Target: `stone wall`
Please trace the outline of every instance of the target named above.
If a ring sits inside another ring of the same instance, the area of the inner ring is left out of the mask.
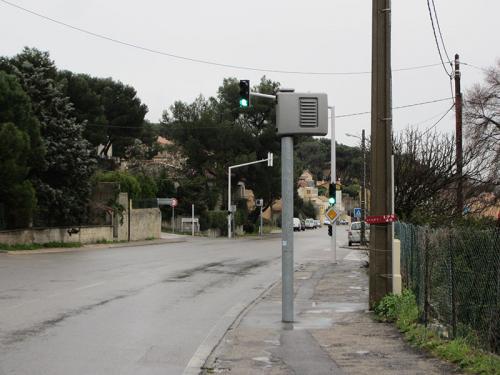
[[[67,242],[71,242],[92,243],[103,240],[112,241],[113,239],[112,226],[84,226],[76,227],[44,228],[35,228],[4,231],[0,231],[0,242],[9,245],[32,243]],[[76,233],[71,233],[75,231],[79,231]]]
[[[143,240],[147,239],[160,238],[160,224],[161,220],[160,211],[158,208],[149,208],[147,209],[132,209],[130,216],[130,240]]]
[[[160,238],[161,231],[160,227],[161,217],[159,208],[135,209],[131,209],[129,214],[129,205],[127,193],[119,193],[118,203],[122,205],[125,210],[119,215],[114,215],[111,225],[82,226],[51,228],[31,228],[16,230],[0,231],[0,242],[7,245],[37,243],[64,242],[94,243],[102,240],[109,241],[120,241],[154,239]],[[130,219],[130,239],[129,236],[129,217]]]

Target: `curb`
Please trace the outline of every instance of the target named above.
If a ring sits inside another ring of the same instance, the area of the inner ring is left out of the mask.
[[[0,253],[3,253],[13,255],[40,254],[59,253],[65,253],[82,251],[95,250],[101,250],[115,248],[136,247],[148,245],[155,245],[177,243],[185,242],[188,240],[180,238],[181,239],[163,239],[143,241],[125,242],[121,243],[99,244],[85,244],[80,247],[66,248],[45,248],[33,250],[0,250]]]
[[[243,318],[251,308],[252,308],[271,290],[275,287],[280,280],[280,279],[273,282],[254,298],[249,302],[242,302],[235,305],[226,312],[205,339],[193,356],[183,371],[182,375],[193,375],[204,374],[206,370],[210,370],[214,360],[213,355],[228,332],[237,327]],[[220,323],[221,327],[218,327]]]

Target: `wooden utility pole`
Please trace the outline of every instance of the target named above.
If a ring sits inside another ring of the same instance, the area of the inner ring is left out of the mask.
[[[363,174],[362,178],[361,199],[361,230],[360,241],[362,246],[366,246],[366,223],[365,225],[366,217],[366,154],[365,133],[365,129],[362,129],[362,140],[361,138],[362,143],[361,145],[363,157]]]
[[[391,164],[392,146],[392,103],[391,52],[391,0],[373,0],[372,21],[372,91],[371,131],[372,141],[371,153],[372,157],[371,166],[371,215],[387,215],[391,213],[392,199],[392,168]],[[392,265],[393,231],[391,223],[371,225],[370,232],[370,266],[369,303],[371,308],[387,294],[392,292]]]
[[[460,217],[464,211],[463,192],[463,162],[462,139],[462,114],[463,100],[461,90],[461,77],[460,68],[459,55],[455,53],[455,72],[454,76],[455,82],[455,99],[456,121],[456,162],[457,184],[457,213]]]

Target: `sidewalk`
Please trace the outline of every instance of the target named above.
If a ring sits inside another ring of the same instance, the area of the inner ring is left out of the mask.
[[[368,287],[367,269],[363,267],[365,263],[365,251],[354,250],[337,265],[322,263],[309,263],[298,268],[295,273],[295,324],[281,324],[281,284],[277,283],[270,291],[252,305],[230,328],[219,345],[207,360],[203,374],[267,374],[271,375],[288,374],[306,375],[327,374],[410,374],[414,375],[451,374],[459,373],[451,366],[416,351],[403,341],[400,334],[393,326],[375,321],[371,312],[367,311]]]

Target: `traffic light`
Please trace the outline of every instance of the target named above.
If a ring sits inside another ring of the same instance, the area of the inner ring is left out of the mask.
[[[330,205],[331,206],[335,205],[336,201],[336,184],[334,183],[330,183],[329,188],[329,197],[328,201]]]
[[[328,235],[331,236],[332,236],[332,226],[330,223],[328,226]]]
[[[239,86],[240,86],[239,100],[239,104],[240,108],[248,108],[250,105],[250,81],[248,80],[240,80]]]

